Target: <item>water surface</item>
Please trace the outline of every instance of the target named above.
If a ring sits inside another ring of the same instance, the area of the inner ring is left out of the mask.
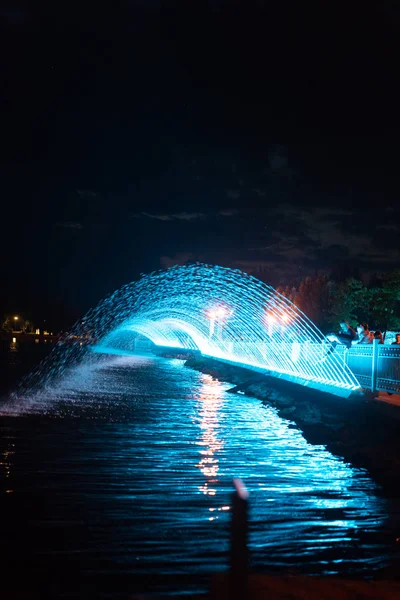
[[[139,591],[172,593],[205,590],[211,573],[227,569],[232,477],[242,477],[251,493],[251,520],[250,543],[252,568],[258,571],[312,574],[335,574],[367,578],[393,560],[393,547],[398,518],[394,504],[384,498],[366,471],[350,466],[321,446],[309,445],[291,422],[277,416],[276,410],[251,397],[226,393],[231,386],[215,381],[211,377],[186,368],[181,361],[149,357],[111,358],[95,366],[77,368],[56,388],[36,396],[3,406],[0,446],[0,522],[3,557],[4,587],[20,585],[21,579],[11,577],[11,569],[15,564],[34,589],[46,590],[52,597],[91,594],[122,596]]]

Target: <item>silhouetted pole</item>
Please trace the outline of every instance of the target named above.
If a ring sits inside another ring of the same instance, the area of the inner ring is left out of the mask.
[[[246,600],[248,595],[248,549],[247,545],[248,531],[248,500],[249,494],[243,482],[239,479],[233,479],[235,490],[232,496],[231,546],[231,552],[230,563],[231,567],[230,582],[230,598],[237,600]]]
[[[371,391],[376,392],[377,385],[378,371],[379,344],[379,340],[374,338],[372,345],[372,358],[371,381]]]

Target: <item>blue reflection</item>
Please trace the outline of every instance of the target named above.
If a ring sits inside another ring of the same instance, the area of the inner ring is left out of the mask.
[[[202,432],[200,441],[196,442],[201,448],[200,451],[201,459],[197,466],[206,478],[206,480],[203,485],[199,486],[200,491],[205,494],[213,497],[217,491],[215,486],[218,482],[219,460],[218,454],[222,449],[224,445],[223,441],[218,439],[219,419],[219,412],[223,405],[224,394],[222,386],[220,382],[212,379],[210,375],[202,375],[202,383],[198,400],[198,410],[199,426]]]
[[[122,559],[135,573],[154,574],[203,573],[225,570],[227,561],[229,512],[233,477],[241,477],[250,491],[250,546],[254,568],[261,571],[295,568],[310,574],[364,574],[388,562],[389,547],[381,542],[389,507],[366,472],[352,467],[330,453],[322,446],[310,445],[290,421],[280,418],[274,408],[263,405],[258,399],[226,393],[231,386],[187,368],[181,362],[149,357],[117,357],[72,369],[58,386],[41,392],[32,403],[21,403],[28,415],[15,421],[28,423],[16,444],[15,455],[6,455],[11,468],[16,455],[20,465],[9,489],[16,490],[7,498],[24,497],[29,504],[31,491],[25,487],[25,480],[34,477],[36,494],[42,495],[46,513],[28,525],[30,539],[41,539],[35,523],[45,523],[49,534],[42,552],[74,553],[84,546],[85,539],[65,536],[66,549],[55,523],[64,523],[66,507],[80,515],[84,504],[85,532],[90,528],[92,542],[86,556],[82,556],[82,569],[89,569],[101,550],[107,548],[108,568],[117,570]],[[34,416],[35,426],[29,421]]]

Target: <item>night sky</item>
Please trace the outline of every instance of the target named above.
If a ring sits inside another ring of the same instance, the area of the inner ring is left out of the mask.
[[[124,1],[117,3],[16,1],[0,7],[1,121],[1,248],[0,311],[19,312],[38,320],[48,317],[57,326],[66,325],[114,289],[148,271],[196,260],[242,268],[275,285],[297,282],[305,275],[328,269],[366,274],[399,267],[400,204],[399,99],[400,11],[393,2],[300,2],[165,0]]]

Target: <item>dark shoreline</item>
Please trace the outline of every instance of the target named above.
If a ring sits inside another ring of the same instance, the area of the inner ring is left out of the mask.
[[[264,403],[275,407],[280,417],[290,420],[303,434],[306,440],[312,444],[323,445],[333,454],[341,457],[355,466],[367,469],[378,484],[383,487],[385,495],[399,497],[400,453],[400,408],[375,401],[371,395],[360,393],[347,399],[337,397],[298,386],[239,367],[198,355],[187,357],[185,365],[193,369],[210,375],[216,379],[233,384],[232,393],[242,393],[258,398]]]

